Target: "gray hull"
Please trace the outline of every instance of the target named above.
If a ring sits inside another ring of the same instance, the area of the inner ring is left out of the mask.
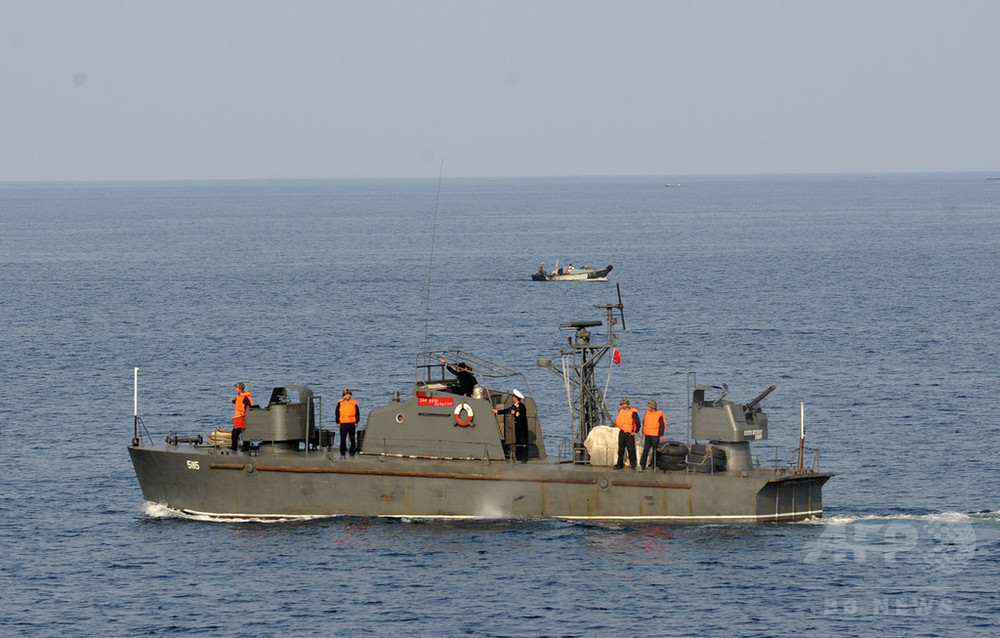
[[[775,470],[757,469],[710,474],[685,471],[632,471],[539,460],[524,463],[490,460],[456,460],[367,455],[346,459],[320,450],[309,453],[262,449],[256,454],[193,446],[132,446],[128,448],[145,500],[193,515],[254,519],[337,516],[464,518],[552,518],[598,520],[633,520],[700,523],[746,523],[798,521],[822,516],[821,486],[833,475],[819,472],[791,474]]]

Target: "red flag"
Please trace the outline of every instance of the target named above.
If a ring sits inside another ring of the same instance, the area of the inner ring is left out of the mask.
[[[613,360],[615,364],[620,364],[621,362],[621,358],[620,351],[614,348],[613,353]]]

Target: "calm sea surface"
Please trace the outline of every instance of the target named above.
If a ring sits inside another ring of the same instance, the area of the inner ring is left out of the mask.
[[[1000,183],[975,174],[696,178],[670,189],[662,178],[448,180],[411,180],[61,184],[0,184],[0,592],[0,635],[427,636],[724,636],[845,635],[926,636],[986,634],[1000,624],[1000,474],[997,463],[1000,326]],[[838,475],[826,485],[824,520],[795,525],[713,526],[592,525],[545,520],[453,522],[333,519],[293,523],[222,523],[183,519],[143,501],[125,449],[132,436],[132,368],[140,366],[140,415],[153,436],[204,434],[229,421],[231,386],[241,380],[263,401],[275,385],[303,382],[328,399],[351,386],[364,412],[411,386],[415,354],[424,349],[465,349],[527,373],[550,445],[570,432],[564,391],[555,375],[534,365],[567,339],[559,323],[604,317],[596,305],[617,302],[615,283],[621,283],[626,325],[608,395],[657,400],[668,416],[670,438],[685,438],[685,374],[696,370],[700,383],[729,384],[731,397],[746,401],[774,382],[780,387],[766,399],[771,438],[755,447],[763,463],[794,461],[803,401],[810,457]],[[607,283],[544,284],[527,281],[530,271],[555,263],[615,267]]]

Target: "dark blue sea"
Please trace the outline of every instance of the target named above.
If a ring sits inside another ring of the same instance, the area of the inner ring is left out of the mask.
[[[0,636],[602,636],[983,635],[1000,626],[1000,427],[998,423],[1000,318],[1000,182],[981,174],[693,177],[670,189],[665,178],[601,178],[0,184]],[[153,436],[205,434],[229,421],[233,383],[243,380],[259,402],[277,385],[300,382],[329,400],[350,386],[365,413],[411,385],[415,355],[425,349],[464,349],[527,373],[552,453],[571,429],[562,382],[535,360],[555,357],[568,336],[562,322],[604,318],[598,305],[616,303],[619,283],[626,321],[608,395],[657,400],[668,416],[670,438],[685,438],[686,373],[697,372],[699,383],[728,384],[731,398],[747,401],[774,382],[779,388],[765,400],[772,437],[755,448],[762,463],[791,463],[797,456],[801,402],[805,404],[807,460],[837,474],[824,489],[824,519],[787,525],[601,525],[544,520],[448,522],[338,518],[282,523],[213,522],[180,518],[143,500],[125,449],[133,435],[133,366],[139,370],[139,415]],[[561,264],[615,266],[607,283],[532,283],[528,274],[559,259]]]

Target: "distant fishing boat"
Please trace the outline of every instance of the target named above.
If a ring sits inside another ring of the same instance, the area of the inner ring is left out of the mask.
[[[549,271],[544,270],[544,263],[541,264],[537,272],[531,275],[531,280],[536,281],[606,281],[607,274],[612,270],[613,266],[609,265],[603,268],[599,269],[588,266],[575,267],[571,264],[564,268],[558,268],[558,261],[555,268]]]

